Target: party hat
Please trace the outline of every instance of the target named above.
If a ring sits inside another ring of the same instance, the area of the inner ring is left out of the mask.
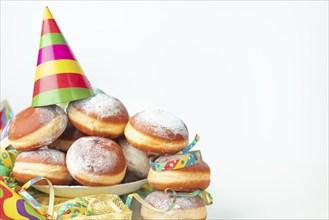
[[[65,39],[48,7],[46,7],[44,13],[42,29],[40,41],[33,93],[32,106],[44,106],[81,99],[94,95],[93,90],[82,69]]]

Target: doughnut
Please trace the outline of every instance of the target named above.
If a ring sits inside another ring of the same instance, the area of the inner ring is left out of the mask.
[[[9,127],[8,134],[8,138],[10,142],[15,148],[18,151],[28,151],[38,149],[42,147],[50,144],[56,140],[64,131],[67,125],[68,120],[66,115],[64,111],[59,107],[55,105],[50,106],[40,107],[29,107],[23,110],[16,115],[13,119]]]
[[[121,147],[125,157],[127,166],[127,171],[129,171],[134,176],[139,179],[142,179],[147,177],[150,167],[149,163],[149,159],[144,152],[134,147],[123,137],[122,137],[117,140],[117,142]]]
[[[174,154],[181,150],[187,146],[189,141],[187,128],[183,121],[171,114],[167,112],[160,110],[152,110],[150,111],[146,111],[140,112],[135,115],[131,118],[126,126],[124,133],[129,143],[135,147],[143,151],[148,153],[167,154]]]
[[[111,138],[115,138],[121,136],[127,123],[129,118],[128,113],[124,105],[117,99],[111,96],[99,93],[85,99],[74,101],[69,103],[67,110],[68,116],[71,122],[77,129],[86,134],[93,136],[99,136]]]
[[[200,196],[196,196],[191,198],[187,198],[179,197],[181,193],[177,193],[177,197],[175,207],[169,211],[165,212],[160,212],[152,210],[144,206],[142,206],[141,210],[141,214],[144,219],[151,219],[149,220],[158,219],[196,219],[201,220],[206,219],[207,215],[207,211],[206,206],[203,200]],[[172,202],[172,198],[170,194],[166,194],[162,191],[154,191],[148,195],[145,199],[146,202],[155,208],[159,209],[164,211],[169,209],[170,205]]]
[[[66,152],[73,143],[75,141],[81,137],[87,136],[88,135],[84,134],[75,128],[70,121],[68,121],[67,126],[65,130],[60,137],[48,146],[50,148],[61,150],[61,151]]]
[[[74,179],[83,185],[90,186],[108,186],[120,183],[124,178],[126,170],[126,164],[123,152],[119,145],[113,141],[109,139],[101,137],[90,136],[80,138],[73,143],[67,152],[66,161],[69,172]]]
[[[68,185],[72,183],[73,179],[70,175],[67,169],[65,161],[65,153],[57,150],[51,149],[37,149],[39,150],[23,152],[18,155],[15,161],[15,165],[13,169],[13,174],[16,179],[24,183],[37,176],[41,176],[46,178],[50,180],[54,185]],[[48,183],[43,180],[36,183],[42,185]]]
[[[202,160],[201,161],[193,165],[174,170],[170,170],[158,172],[152,169],[150,169],[148,176],[148,181],[150,185],[154,188],[158,190],[165,190],[166,188],[170,188],[176,191],[194,191],[199,189],[202,190],[206,189],[210,183],[210,169],[206,162]],[[157,163],[172,161],[177,160],[190,155],[190,153],[185,153],[187,154],[175,155],[161,156],[154,161]]]

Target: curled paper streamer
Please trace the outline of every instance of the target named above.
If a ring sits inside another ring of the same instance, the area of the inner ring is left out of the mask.
[[[147,195],[156,190],[150,186],[149,183],[145,183],[147,184],[143,185],[143,187],[136,191],[135,192],[141,195],[141,196],[145,198]]]
[[[181,193],[177,196],[180,197],[187,198],[191,198],[196,196],[200,196],[203,200],[207,206],[213,204],[213,199],[211,195],[211,194],[206,191],[198,190],[195,191],[191,193]]]
[[[10,126],[11,120],[8,120],[5,124],[1,132],[1,139],[0,140],[3,140],[7,138],[8,134],[9,124]]]
[[[94,88],[94,93],[97,93],[95,94],[100,93],[100,94],[104,94],[106,93],[102,90],[98,88]]]
[[[28,203],[35,209],[39,212],[44,216],[47,217],[52,216],[53,212],[54,202],[54,189],[52,183],[47,179],[43,177],[37,176],[26,183],[22,186],[23,187],[16,192]],[[46,180],[49,186],[49,202],[48,211],[47,213],[44,209],[26,190],[31,186],[37,182],[42,180]]]
[[[196,144],[199,140],[200,138],[200,137],[197,133],[193,141],[185,148],[179,152],[175,154],[184,154],[191,150]]]
[[[165,162],[161,162],[157,163],[152,161],[152,158],[150,161],[150,168],[156,171],[157,172],[167,171],[180,169],[182,168],[191,166],[201,161],[202,160],[202,156],[200,151],[191,151],[186,154],[186,156],[177,160],[173,160]]]
[[[200,137],[197,133],[193,141],[185,148],[177,153],[175,154],[178,155],[187,154],[186,156],[178,160],[174,160],[166,162],[160,162],[158,163],[154,162],[155,158],[161,155],[149,155],[151,159],[150,160],[150,167],[157,172],[173,170],[175,170],[190,166],[195,164],[201,161],[202,159],[201,152],[199,151],[193,151],[189,152],[196,144],[199,141]]]
[[[85,215],[87,216],[94,215],[93,208],[92,210],[93,203],[95,200],[95,198],[90,201],[86,200],[88,199],[80,198],[75,198],[77,199],[70,200],[64,203],[58,210],[56,219],[63,219],[61,220],[73,218],[79,215]]]
[[[207,205],[212,205],[213,203],[213,199],[211,195],[211,194],[206,191],[201,191],[203,192],[199,194],[202,198],[206,204]]]
[[[8,186],[4,181],[3,177],[1,175],[0,177],[0,196],[1,194],[0,203],[0,219],[33,219],[46,220],[46,217],[42,215],[31,206],[23,200],[23,198],[13,190],[10,188]]]
[[[58,220],[63,220],[75,218],[80,219],[131,219],[131,212],[127,206],[123,204],[121,200],[118,195],[104,194],[99,194],[101,195],[90,196],[72,199],[60,203],[55,206],[55,212],[54,217]]]
[[[165,212],[169,211],[174,208],[175,204],[176,204],[177,194],[175,191],[169,188],[168,188],[163,192],[168,193],[168,191],[171,191],[172,195],[171,194],[172,200],[172,201],[168,209],[166,210],[164,210],[158,209],[152,206],[143,199],[139,194],[135,193],[130,194],[127,196],[126,203],[127,206],[130,207],[133,197],[134,198],[142,205],[147,208],[153,211],[160,212]]]
[[[0,174],[4,180],[4,181],[11,189],[15,190],[16,185],[15,179],[13,176],[12,172],[14,165],[15,158],[18,156],[18,152],[11,146],[9,147],[1,147],[0,152]],[[3,141],[1,141],[1,144],[3,144]]]

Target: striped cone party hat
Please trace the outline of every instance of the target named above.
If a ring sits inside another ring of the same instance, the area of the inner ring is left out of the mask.
[[[82,69],[69,46],[65,39],[48,7],[46,7],[44,13],[42,29],[35,77],[32,106],[44,106],[66,102],[85,98],[93,95],[94,94],[93,90]]]

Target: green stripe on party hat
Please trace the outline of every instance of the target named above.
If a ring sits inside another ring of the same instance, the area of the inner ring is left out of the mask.
[[[41,35],[39,46],[39,50],[36,70],[32,102],[32,106],[46,106],[86,98],[94,94],[93,90],[80,65],[60,30],[50,10],[46,6],[44,13]]]

